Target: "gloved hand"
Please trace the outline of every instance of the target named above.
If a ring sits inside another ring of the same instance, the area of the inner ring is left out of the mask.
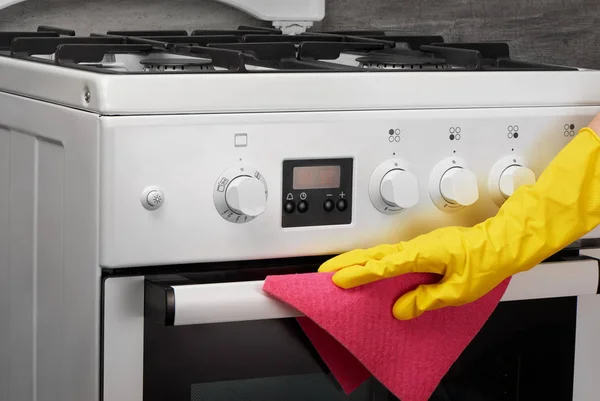
[[[426,311],[449,306],[459,306],[476,300],[516,273],[528,270],[590,231],[600,224],[600,139],[591,128],[584,128],[550,163],[534,185],[521,187],[505,202],[496,215],[472,227],[444,227],[399,244],[375,246],[369,249],[357,249],[332,258],[320,267],[319,272],[337,271],[333,277],[334,284],[346,289],[410,272],[433,273],[443,276],[437,284],[423,285],[399,298],[393,307],[393,314],[397,319],[406,320],[419,316]]]

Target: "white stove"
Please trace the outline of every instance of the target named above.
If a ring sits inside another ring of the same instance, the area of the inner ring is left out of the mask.
[[[532,183],[561,148],[600,111],[600,71],[513,60],[505,43],[447,43],[439,36],[408,36],[378,31],[295,32],[291,36],[276,28],[241,27],[237,30],[115,31],[83,38],[68,30],[43,26],[38,32],[0,33],[0,187],[0,305],[0,400],[135,401],[194,399],[194,383],[216,381],[198,374],[182,384],[181,394],[164,387],[150,354],[163,346],[149,334],[148,319],[162,312],[164,326],[193,326],[287,319],[297,314],[261,294],[258,270],[278,274],[290,271],[314,271],[325,257],[352,249],[405,240],[444,225],[472,225],[493,215],[519,184]],[[572,401],[591,401],[600,388],[596,379],[600,363],[600,349],[592,347],[599,335],[598,263],[592,256],[599,232],[593,232],[552,260],[514,278],[504,302],[578,297],[576,342]],[[219,277],[199,284],[189,278],[211,273]]]

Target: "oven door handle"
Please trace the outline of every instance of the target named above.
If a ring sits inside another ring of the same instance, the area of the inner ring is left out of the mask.
[[[249,281],[202,284],[184,284],[147,279],[145,283],[145,317],[156,321],[167,326],[176,326],[287,318],[303,316],[300,312],[269,296],[262,289],[264,281]],[[513,276],[512,280],[500,302],[598,294],[599,272],[599,265],[597,260],[590,258],[583,258],[571,261],[545,262],[533,269]]]

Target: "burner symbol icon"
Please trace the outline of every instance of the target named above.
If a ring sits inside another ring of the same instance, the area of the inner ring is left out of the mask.
[[[461,127],[452,127],[448,129],[450,134],[449,139],[452,140],[460,140],[461,138],[461,134],[462,130]]]
[[[507,129],[508,133],[507,132],[507,137],[510,139],[515,139],[519,137],[519,126],[517,125],[509,125]]]
[[[398,128],[394,128],[396,129],[389,129],[388,134],[389,134],[388,139],[389,142],[392,143],[397,142],[395,143],[400,142],[401,138],[401,130]]]
[[[567,137],[573,137],[575,134],[575,124],[565,124],[564,127],[564,136]]]

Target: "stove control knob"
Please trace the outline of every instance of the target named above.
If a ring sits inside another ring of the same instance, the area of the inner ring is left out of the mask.
[[[530,169],[524,166],[525,164],[520,156],[511,155],[500,159],[492,168],[488,181],[488,187],[493,201],[500,207],[521,185],[533,185],[536,181],[535,173]]]
[[[251,217],[256,217],[263,213],[266,209],[266,203],[267,199],[265,191],[265,186],[258,180],[253,177],[247,176],[237,176],[227,187],[225,197],[229,208],[235,213],[239,215]]]
[[[448,170],[442,177],[440,184],[440,191],[444,199],[451,204],[461,206],[469,206],[473,204],[477,201],[479,196],[476,175],[470,170],[460,167],[455,167]]]
[[[456,211],[474,204],[479,198],[479,193],[477,176],[469,169],[466,161],[458,157],[451,157],[440,162],[434,169],[430,177],[430,196],[435,205],[440,209],[447,212]]]
[[[380,164],[372,174],[369,186],[369,193],[372,204],[381,212],[385,214],[394,214],[413,207],[419,203],[419,189],[417,177],[410,170],[410,166],[404,161],[400,159],[390,159]]]
[[[502,174],[499,181],[499,187],[500,191],[505,198],[509,197],[522,185],[530,185],[535,184],[536,178],[532,170],[522,166],[513,165],[507,168]]]
[[[415,175],[402,169],[394,169],[385,174],[380,185],[380,193],[385,203],[395,208],[407,209],[416,205],[419,199],[418,182]]]
[[[245,223],[249,222],[265,212],[267,208],[268,192],[267,184],[265,179],[260,172],[253,168],[245,165],[239,165],[230,168],[223,172],[216,182],[213,192],[213,198],[215,206],[218,212],[224,219],[234,223]]]

